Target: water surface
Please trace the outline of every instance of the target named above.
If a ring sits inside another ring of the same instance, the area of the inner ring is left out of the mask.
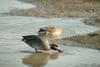
[[[51,18],[51,19],[35,17],[31,17],[13,16],[0,16],[0,67],[35,67],[100,67],[100,51],[91,49],[75,47],[61,46],[61,48],[64,52],[59,54],[55,51],[51,51],[43,53],[37,53],[39,54],[34,53],[34,49],[28,46],[28,45],[21,41],[23,35],[28,35],[37,34],[37,32],[39,29],[39,28],[51,25],[56,25],[62,28],[63,32],[61,36],[61,38],[66,37],[70,37],[70,36],[86,34],[92,32],[93,32],[100,29],[100,28],[99,28],[92,26],[86,25],[82,22],[83,18]],[[16,0],[1,0],[0,3],[0,13],[3,12],[7,12],[11,9],[13,8],[24,9],[34,7],[33,5],[24,3],[21,3]],[[69,43],[68,43],[69,45],[71,44]]]
[[[69,67],[67,66],[72,67],[78,66],[81,67],[81,66],[88,67],[99,67],[100,65],[100,59],[99,61],[100,55],[100,51],[91,49],[80,48],[78,47],[73,47],[61,46],[61,49],[65,52],[57,55],[55,54],[51,55],[47,53],[46,55],[44,54],[35,54],[31,52],[34,52],[34,49],[30,47],[23,42],[21,40],[23,35],[26,35],[37,34],[37,32],[39,29],[39,28],[51,25],[56,25],[62,28],[63,31],[62,36],[63,37],[67,37],[75,35],[80,35],[92,32],[98,30],[99,28],[91,26],[85,25],[82,21],[81,22],[82,18],[53,18],[49,19],[43,18],[33,17],[29,17],[11,16],[1,16],[0,19],[0,67],[23,67],[21,66],[26,67],[31,66],[36,67],[40,67],[36,65],[38,65],[46,67]],[[41,57],[39,61],[38,59],[38,57]],[[31,59],[29,58],[33,59],[33,60],[29,61],[27,61]],[[34,60],[34,56],[37,59]],[[35,62],[36,60],[40,62]],[[44,61],[43,63],[41,62]],[[23,59],[24,57],[24,61]],[[55,57],[52,57],[53,56]]]
[[[23,3],[16,0],[1,0],[0,3],[0,13],[9,12],[9,10],[15,10],[13,9],[17,10],[15,9],[21,9],[34,8],[36,6],[29,4]]]

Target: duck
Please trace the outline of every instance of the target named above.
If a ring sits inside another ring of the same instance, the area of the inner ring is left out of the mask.
[[[53,26],[52,27],[50,26],[46,27],[43,27],[39,29],[38,34],[39,35],[31,35],[23,36],[22,42],[23,41],[31,47],[36,49],[35,50],[36,53],[41,52],[41,49],[43,51],[47,51],[51,49],[53,50],[57,50],[58,52],[62,52],[59,48],[58,50],[58,45],[53,43],[54,44],[50,44],[48,38],[49,37],[55,36],[59,36],[61,33],[61,29],[57,27]]]
[[[36,49],[35,50],[36,53],[41,52],[38,50],[42,50],[46,51],[50,50],[50,46],[48,40],[44,37],[36,35],[26,35],[28,36],[23,36],[22,42],[23,41],[31,47]]]
[[[34,48],[36,53],[42,53],[44,51],[49,51],[50,49],[55,50],[57,50],[59,52],[64,52],[62,50],[58,49],[59,46],[58,45],[53,43],[54,44],[50,44],[48,41],[48,39],[47,39],[44,37],[43,37],[36,35],[26,35],[28,36],[23,36],[22,42],[23,41],[31,47]],[[41,50],[42,50],[42,51],[41,52]]]
[[[46,26],[48,27],[43,27],[39,29],[38,34],[38,35],[48,37],[57,38],[61,35],[62,31],[61,28],[60,28],[56,26]]]

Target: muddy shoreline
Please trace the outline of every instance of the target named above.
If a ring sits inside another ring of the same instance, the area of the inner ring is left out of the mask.
[[[65,0],[67,1],[63,0],[56,0],[58,1],[54,0],[49,0],[51,1],[47,0],[17,0],[24,3],[28,3],[34,5],[36,5],[36,8],[23,9],[19,9],[9,10],[11,11],[7,13],[3,13],[1,14],[6,14],[14,16],[16,15],[17,16],[30,16],[45,17],[86,17],[84,18],[89,17],[93,17],[97,16],[100,17],[100,1],[93,1],[95,2],[89,1],[90,2],[81,0],[80,1],[78,0],[72,0],[74,1],[70,0]]]
[[[66,37],[61,39],[57,39],[50,42],[53,43],[54,43],[65,46],[70,46],[79,47],[88,48],[100,50],[100,29],[99,31],[95,31],[95,32],[84,35],[78,35],[70,37]]]
[[[95,31],[95,32],[84,35],[80,35],[74,36],[67,38],[62,39],[64,40],[70,40],[77,43],[82,44],[81,46],[84,47],[88,48],[99,49],[100,51],[100,29],[99,31]],[[80,45],[79,44],[79,46],[80,46]]]

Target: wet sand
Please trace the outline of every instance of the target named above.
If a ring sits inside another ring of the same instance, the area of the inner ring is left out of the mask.
[[[72,41],[72,43],[77,43],[77,46],[76,44],[71,46],[76,46],[88,48],[91,48],[100,50],[100,31],[98,31],[84,35],[79,35],[66,38],[61,39],[64,40],[65,44],[67,40],[68,41]],[[80,44],[81,44],[81,45],[80,46]]]

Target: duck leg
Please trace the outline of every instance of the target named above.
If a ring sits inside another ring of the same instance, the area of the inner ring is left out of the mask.
[[[35,47],[35,52],[38,53],[37,47],[36,49]]]
[[[35,52],[38,53],[42,53],[44,52],[40,51],[36,48],[35,47]]]

